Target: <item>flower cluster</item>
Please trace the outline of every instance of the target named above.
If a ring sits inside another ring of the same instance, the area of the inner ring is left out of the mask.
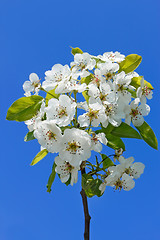
[[[111,186],[116,188],[114,189],[122,189],[122,188],[127,191],[131,190],[135,185],[133,178],[136,179],[140,177],[144,170],[144,164],[140,162],[134,162],[136,163],[132,164],[135,158],[131,157],[127,159],[126,159],[122,156],[120,156],[118,160],[119,160],[120,164],[116,165],[117,166],[112,166],[108,168],[108,175],[104,180],[104,181],[100,186],[99,188],[103,194],[104,190],[105,191],[106,186]]]
[[[25,121],[30,133],[37,139],[42,148],[51,153],[56,153],[55,164],[55,170],[63,183],[70,181],[71,186],[78,181],[78,171],[87,167],[91,170],[88,174],[97,176],[102,181],[98,187],[102,194],[107,186],[112,186],[117,189],[131,190],[136,183],[132,180],[139,178],[144,170],[144,164],[140,163],[133,163],[133,157],[126,159],[120,155],[114,154],[114,159],[106,169],[99,164],[103,164],[103,160],[95,166],[90,160],[91,152],[94,151],[101,154],[103,144],[110,146],[117,151],[120,147],[111,145],[112,139],[112,133],[110,132],[110,138],[108,139],[108,129],[117,129],[123,125],[130,126],[131,122],[136,127],[140,127],[144,122],[144,116],[148,116],[150,109],[146,99],[152,99],[152,86],[144,78],[134,71],[139,64],[141,60],[140,56],[132,54],[126,57],[118,52],[107,52],[102,55],[94,56],[78,50],[74,57],[74,61],[67,65],[55,64],[52,69],[45,72],[45,79],[41,84],[39,77],[34,73],[30,74],[29,79],[31,81],[26,81],[23,85],[26,97],[38,95],[40,90],[47,93],[46,97],[42,102],[41,106],[38,111],[32,118]],[[116,164],[115,159],[117,159],[120,164]]]

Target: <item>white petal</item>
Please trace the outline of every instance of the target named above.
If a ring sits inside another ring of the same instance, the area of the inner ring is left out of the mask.
[[[67,182],[69,180],[70,174],[66,174],[68,175],[60,175],[60,178],[62,182],[63,183]]]
[[[125,122],[126,124],[130,125],[131,123],[131,115],[126,115]]]
[[[122,177],[122,185],[124,190],[127,191],[131,190],[133,187],[134,189],[135,183],[132,177],[125,173],[124,173]]]
[[[144,171],[145,165],[144,164],[140,162],[138,162],[134,163],[131,167],[131,172],[132,170],[131,175],[136,179],[140,177],[140,176]]]
[[[104,181],[101,185],[100,183],[99,189],[101,192],[101,194],[104,193],[104,192],[106,188],[106,183]]]
[[[23,85],[23,88],[25,92],[33,92],[34,90],[34,85],[33,87],[30,81],[25,81]]]
[[[37,74],[35,73],[31,73],[29,76],[29,80],[33,83],[34,82],[39,82],[39,78]]]
[[[133,125],[137,127],[142,125],[144,123],[144,119],[142,115],[138,115],[134,117],[133,116],[132,121]]]
[[[149,114],[150,110],[150,106],[146,104],[141,104],[138,108],[138,109],[142,114],[143,116],[147,116]]]

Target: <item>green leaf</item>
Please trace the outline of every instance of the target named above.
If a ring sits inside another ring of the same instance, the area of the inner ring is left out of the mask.
[[[149,125],[145,122],[141,125],[142,126],[136,127],[140,133],[145,142],[153,148],[157,150],[158,150],[158,142],[156,137],[153,131]]]
[[[41,151],[35,156],[35,157],[32,161],[30,165],[32,166],[36,164],[45,157],[48,153],[49,152],[45,149]]]
[[[135,90],[127,89],[128,92],[130,92],[132,97],[135,98],[137,97],[136,91]]]
[[[116,150],[117,150],[121,148],[125,151],[125,146],[123,142],[120,137],[116,136],[115,137],[112,133],[112,131],[115,127],[111,124],[110,123],[107,127],[107,128],[102,127],[102,128],[94,132],[98,133],[102,133],[101,132],[105,133],[106,137],[108,141],[107,146]]]
[[[124,71],[125,73],[129,73],[133,71],[138,67],[142,60],[142,57],[136,54],[131,54],[127,56],[126,57],[124,61],[123,59],[123,61],[119,63],[120,69],[119,67],[119,72]]]
[[[88,91],[87,90],[83,92],[82,93],[83,96],[87,102],[88,104],[90,96],[88,95]]]
[[[84,52],[79,48],[78,47],[74,48],[70,47],[72,48],[71,53],[74,55],[78,53],[82,54]]]
[[[101,154],[101,155],[103,162],[103,168],[105,169],[111,166],[114,166],[114,164],[110,158],[106,155],[105,154]]]
[[[9,120],[22,121],[26,121],[30,119],[37,114],[37,113],[41,106],[43,98],[41,96],[33,95],[34,96],[27,97],[23,97],[15,101],[8,110],[6,119]]]
[[[102,196],[101,191],[100,192],[99,187],[102,182],[100,179],[95,179],[91,176],[87,174],[83,174],[82,177],[82,187],[85,191],[86,195],[91,198],[92,197],[96,195],[99,197]]]
[[[88,85],[91,81],[94,76],[95,75],[91,74],[89,76],[82,78],[81,79],[81,84],[84,83],[86,83]]]
[[[106,137],[108,141],[107,146],[109,146],[109,147],[114,149],[117,150],[121,148],[125,151],[125,146],[121,138],[118,137],[111,134],[107,134],[109,135],[106,135]]]
[[[130,84],[131,85],[137,89],[137,88],[141,86],[141,80],[143,77],[144,76],[141,76],[137,77],[133,77]],[[146,86],[150,89],[153,90],[154,89],[152,85],[148,82],[145,80],[144,81],[144,86]]]
[[[51,188],[55,178],[56,174],[55,169],[56,165],[55,162],[53,163],[52,172],[48,180],[47,188],[47,192],[51,193],[49,192],[51,192]]]
[[[55,89],[53,89],[49,91],[48,92],[46,96],[46,105],[48,105],[48,101],[53,98],[59,99],[60,94],[56,94],[55,91],[56,87]]]
[[[112,131],[111,132],[112,135],[122,138],[132,138],[141,139],[141,137],[137,131],[133,128],[127,124],[123,122],[122,122],[120,126],[118,127],[114,127]]]
[[[90,83],[93,76],[91,73],[90,75],[84,78],[81,78],[81,84],[86,83],[88,85]],[[83,96],[87,102],[88,104],[90,96],[88,95],[88,91],[87,90],[83,92],[82,93]]]
[[[30,132],[28,132],[24,138],[25,143],[26,142],[32,140],[36,139],[35,138],[34,135],[34,131]]]
[[[97,132],[97,134],[102,132],[106,134],[104,135],[110,134],[108,133],[112,133],[111,132],[114,128],[114,126],[113,125],[109,123],[107,127],[106,128],[102,127],[101,129],[95,131],[96,134]]]
[[[92,60],[93,58],[96,62],[96,64],[95,68],[97,68],[97,64],[100,63],[104,63],[106,62],[96,57],[92,57]]]

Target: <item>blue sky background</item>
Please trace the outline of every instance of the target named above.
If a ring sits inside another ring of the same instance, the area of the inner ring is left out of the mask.
[[[56,177],[51,195],[46,192],[46,186],[53,162],[53,156],[49,155],[37,165],[30,167],[30,163],[39,150],[39,145],[36,140],[26,143],[22,140],[27,132],[27,128],[23,123],[11,122],[5,120],[7,109],[17,99],[23,96],[22,83],[27,80],[30,73],[35,72],[43,79],[45,71],[50,69],[55,63],[68,64],[73,60],[69,46],[79,47],[84,51],[97,55],[109,51],[119,51],[125,55],[136,53],[142,56],[143,61],[136,71],[155,86],[154,97],[149,103],[151,107],[151,114],[145,119],[156,133],[158,139],[160,139],[159,127],[160,115],[159,81],[160,53],[159,43],[160,39],[159,20],[160,4],[159,0],[136,0],[132,1],[124,0],[100,0],[62,1],[48,0],[42,1],[30,0],[26,1],[22,0],[0,0],[0,27],[1,31],[0,44],[1,93],[0,109],[1,115],[0,122],[1,126],[0,151],[1,160],[0,173],[0,240],[37,240],[60,239],[79,240],[83,239],[84,218],[80,193],[80,178],[76,185],[67,187]],[[130,192],[114,192],[112,188],[108,188],[102,198],[95,197],[89,200],[89,208],[91,216],[91,240],[99,239],[148,240],[160,240],[160,220],[160,153],[148,146],[145,142],[138,140],[127,140],[125,157],[134,156],[136,161],[142,161],[146,166],[144,174],[136,182],[136,187]]]

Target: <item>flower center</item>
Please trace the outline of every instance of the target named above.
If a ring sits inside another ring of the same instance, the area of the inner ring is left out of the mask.
[[[146,85],[142,90],[145,95],[148,96],[150,93],[151,91]]]
[[[97,144],[98,140],[95,133],[92,133],[92,140],[93,140],[95,144],[96,142]]]
[[[115,184],[115,190],[119,189],[120,191],[122,188],[122,181],[119,179],[118,179]]]
[[[55,141],[56,137],[56,134],[55,134],[50,130],[45,134],[48,136],[49,140],[54,139]]]
[[[81,146],[77,144],[78,143],[74,141],[72,142],[68,142],[68,146],[66,150],[69,151],[73,152],[71,153],[76,153],[79,148],[81,148]]]
[[[99,88],[100,83],[100,79],[99,79],[96,77],[95,76],[92,80],[92,83],[96,84]]]
[[[104,94],[100,93],[100,99],[101,101],[105,101],[107,94]]]
[[[133,115],[131,116],[136,117],[139,113],[140,112],[136,109],[131,109],[131,111],[130,115]]]
[[[130,169],[128,168],[126,168],[124,172],[127,174],[130,174]]]
[[[89,109],[89,112],[87,114],[91,121],[93,118],[98,119],[98,115],[97,117],[99,110],[95,110]]]
[[[112,78],[113,74],[110,72],[109,72],[105,75],[107,80]]]
[[[73,167],[67,162],[65,166],[65,167],[68,172],[72,172],[70,171],[75,167]]]
[[[38,88],[40,85],[40,79],[38,82],[34,82],[31,84],[34,88]]]
[[[112,106],[111,105],[109,106],[110,105],[106,106],[105,112],[108,117],[112,112]]]
[[[61,119],[63,116],[68,116],[67,112],[65,111],[67,110],[61,107],[59,113],[58,114]]]
[[[82,62],[78,65],[81,70],[85,69],[85,64]]]
[[[124,89],[124,88],[123,84],[117,84],[118,86],[118,90],[116,91],[123,91]]]
[[[60,82],[63,78],[63,74],[61,73],[57,74],[56,72],[54,75],[55,79],[56,77],[56,82]]]
[[[109,58],[111,61],[114,61],[115,57],[114,55],[110,55]]]

